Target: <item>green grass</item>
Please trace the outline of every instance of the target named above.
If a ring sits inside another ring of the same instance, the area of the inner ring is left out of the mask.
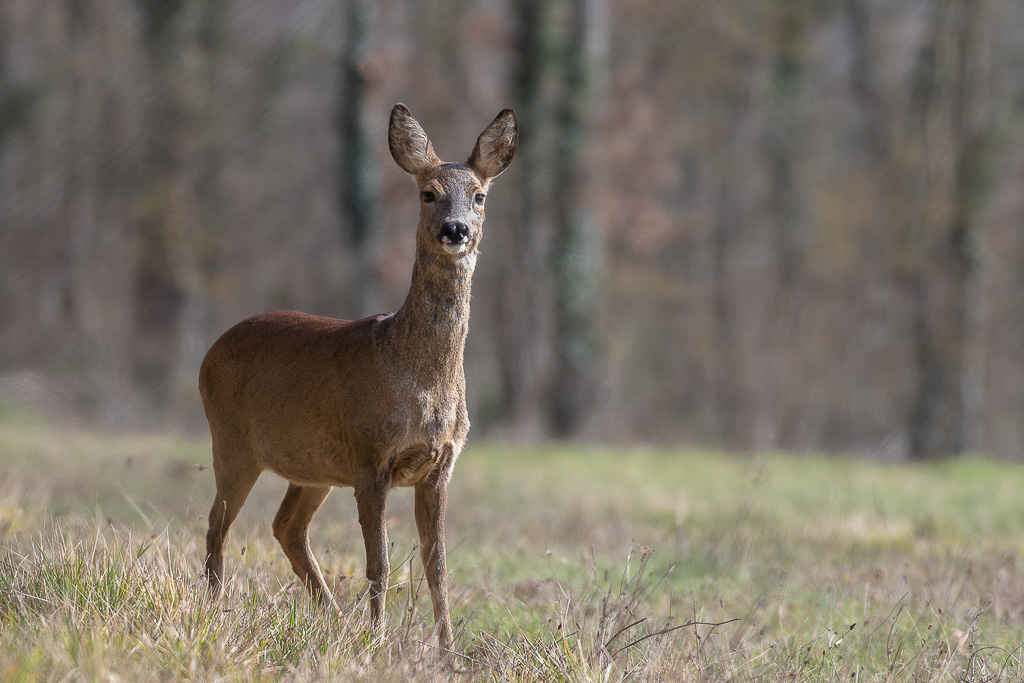
[[[394,491],[388,499],[393,568],[385,638],[369,639],[362,589],[363,549],[350,490],[335,491],[314,522],[311,541],[342,608],[338,613],[321,611],[297,585],[268,527],[286,485],[264,474],[237,522],[225,560],[230,579],[222,602],[209,601],[201,574],[205,517],[213,492],[207,440],[158,435],[112,435],[55,426],[16,411],[0,410],[0,680],[205,680],[218,679],[655,680],[1012,680],[1024,677],[1024,500],[1024,468],[975,458],[922,466],[779,454],[743,456],[688,449],[636,449],[567,445],[527,448],[472,442],[460,459],[450,491],[448,534],[453,616],[459,657],[447,664],[424,642],[433,623],[416,553],[410,490]]]

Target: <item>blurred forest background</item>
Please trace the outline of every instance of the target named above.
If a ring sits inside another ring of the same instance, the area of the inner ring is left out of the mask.
[[[427,129],[442,159],[463,160],[485,124],[504,106],[516,106],[522,129],[518,158],[493,188],[475,290],[466,366],[475,435],[710,443],[733,448],[829,449],[893,458],[935,458],[973,451],[1024,458],[1024,3],[1016,0],[434,0],[1,0],[0,5],[0,392],[48,400],[82,419],[114,427],[203,425],[195,378],[205,350],[225,328],[254,313],[283,307],[351,318],[399,307],[408,288],[418,209],[414,185],[389,157],[385,130],[391,105],[404,101]]]

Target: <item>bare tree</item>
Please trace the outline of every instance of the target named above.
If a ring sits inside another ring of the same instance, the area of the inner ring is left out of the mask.
[[[555,434],[562,437],[575,435],[593,407],[597,380],[603,368],[599,321],[603,286],[603,234],[590,206],[588,183],[593,174],[586,155],[595,96],[602,86],[607,48],[607,6],[605,0],[572,0],[562,60],[563,86],[557,117],[558,134],[553,163],[560,187],[555,202],[555,216],[551,266],[554,301],[554,365],[551,378],[550,423]]]
[[[368,83],[365,71],[374,36],[373,19],[375,4],[372,0],[345,0],[344,48],[341,56],[338,107],[338,123],[340,142],[338,201],[345,244],[351,249],[353,265],[348,283],[349,314],[355,317],[367,316],[380,308],[380,287],[375,270],[375,246],[379,221],[376,210],[376,179],[371,150],[370,126],[367,109]]]
[[[515,18],[515,61],[512,78],[512,98],[524,132],[518,154],[523,161],[511,172],[517,195],[513,219],[504,235],[500,301],[501,309],[500,359],[504,406],[508,425],[515,431],[535,433],[543,429],[544,381],[549,363],[545,348],[550,338],[548,295],[549,289],[548,255],[550,247],[550,216],[544,209],[548,203],[548,181],[551,171],[545,150],[546,132],[549,128],[548,103],[545,97],[545,85],[557,58],[552,45],[552,5],[544,0],[516,0],[513,7]]]
[[[182,206],[178,201],[185,167],[184,108],[176,90],[178,61],[181,45],[177,31],[184,4],[183,0],[170,0],[166,2],[137,2],[144,29],[143,36],[150,76],[150,89],[146,96],[148,126],[144,167],[140,191],[141,214],[139,219],[134,280],[134,342],[133,359],[135,380],[148,389],[165,408],[171,397],[169,390],[173,386],[180,330],[179,325],[186,294],[173,255],[181,249],[180,242],[189,238],[182,231],[184,224],[174,211]]]
[[[966,393],[968,349],[971,343],[971,295],[978,270],[974,257],[978,211],[991,184],[984,171],[993,164],[990,140],[994,125],[990,109],[980,106],[988,79],[982,71],[990,60],[984,57],[987,3],[946,0],[931,5],[930,22],[918,49],[905,104],[885,94],[879,84],[880,57],[873,54],[871,15],[861,0],[850,0],[847,4],[857,47],[853,84],[862,104],[873,158],[878,166],[887,170],[881,196],[895,226],[891,240],[894,275],[907,294],[916,383],[906,419],[910,458],[923,459],[957,455],[969,447],[968,436],[971,432]]]

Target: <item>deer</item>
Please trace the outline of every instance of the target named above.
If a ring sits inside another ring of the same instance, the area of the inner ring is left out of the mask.
[[[377,637],[383,628],[389,564],[385,503],[390,488],[414,487],[414,513],[420,552],[440,648],[447,651],[452,642],[445,543],[447,487],[470,430],[463,359],[469,321],[471,284],[482,236],[485,200],[491,182],[509,166],[517,148],[519,126],[513,109],[503,109],[479,136],[467,162],[441,162],[425,132],[406,106],[399,102],[390,113],[388,145],[396,164],[414,178],[420,201],[414,264],[408,296],[397,311],[356,320],[343,320],[292,311],[271,312],[250,317],[226,331],[207,351],[199,372],[199,387],[212,438],[212,459],[216,493],[207,521],[205,573],[213,599],[220,595],[224,581],[224,548],[231,526],[260,474],[268,469],[288,481],[288,488],[272,524],[272,533],[313,600],[338,608],[308,541],[311,521],[334,487],[352,487],[366,554],[366,588],[371,632]]]

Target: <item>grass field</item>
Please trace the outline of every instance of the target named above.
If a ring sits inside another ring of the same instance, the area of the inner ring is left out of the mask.
[[[524,448],[473,441],[460,458],[450,490],[448,536],[453,618],[459,655],[446,662],[425,641],[433,621],[416,554],[410,490],[393,491],[388,501],[393,566],[385,635],[378,643],[367,637],[362,589],[363,553],[351,491],[336,490],[313,523],[312,544],[343,609],[327,614],[306,599],[268,528],[286,484],[266,473],[243,509],[226,556],[228,591],[219,604],[208,600],[201,572],[205,515],[213,495],[207,440],[155,435],[110,435],[53,425],[7,406],[0,414],[0,680],[426,679],[447,680],[855,680],[1012,680],[1024,678],[1024,468],[977,459],[922,466],[778,454],[732,455],[698,450],[634,449],[572,445]]]

